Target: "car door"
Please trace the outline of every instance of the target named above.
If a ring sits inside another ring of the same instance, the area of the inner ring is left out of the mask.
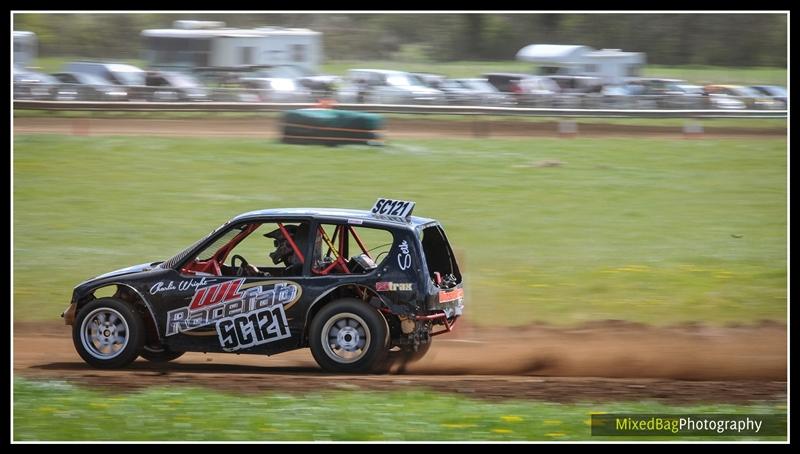
[[[303,299],[313,297],[313,292],[305,291],[304,285],[307,274],[305,260],[311,221],[296,219],[250,221],[229,226],[211,239],[167,278],[153,284],[149,292],[159,310],[158,321],[165,343],[176,351],[189,351],[253,353],[271,354],[296,348],[301,343],[304,312],[298,310]],[[291,255],[302,258],[297,261],[275,262],[286,254],[278,254],[278,241],[287,238],[292,238],[291,242],[283,241],[281,247],[291,249]],[[297,233],[304,224],[304,233]]]

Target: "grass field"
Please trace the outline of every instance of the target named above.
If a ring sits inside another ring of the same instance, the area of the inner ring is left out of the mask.
[[[167,258],[240,212],[263,208],[300,206],[368,208],[379,195],[417,201],[416,214],[442,220],[466,274],[468,321],[485,324],[522,324],[533,321],[572,324],[601,319],[620,319],[656,324],[696,321],[713,323],[751,323],[761,319],[785,320],[787,304],[787,149],[785,140],[577,139],[397,140],[382,148],[292,146],[266,140],[19,135],[14,138],[14,258],[14,319],[56,319],[69,302],[72,287],[89,277],[128,265]],[[548,160],[560,165],[541,167]]]
[[[403,70],[413,72],[428,72],[446,75],[452,77],[477,77],[488,72],[512,72],[531,73],[536,69],[531,63],[518,61],[480,61],[434,62],[405,61],[401,59],[378,61],[344,60],[328,61],[321,66],[320,73],[343,75],[350,69],[358,68]],[[646,65],[642,77],[680,78],[696,84],[739,84],[752,85],[763,84],[787,86],[787,68],[765,68],[761,67],[749,68],[735,68],[708,66],[668,66]],[[32,65],[47,73],[59,72],[66,62],[86,60],[80,57],[40,57]],[[146,64],[145,60],[133,59],[120,61],[144,68]]]
[[[591,413],[655,413],[662,414],[711,413],[784,415],[786,404],[773,402],[749,405],[703,405],[681,406],[647,402],[630,402],[566,404],[514,401],[500,403],[481,401],[424,391],[383,393],[358,391],[322,391],[301,396],[275,393],[258,395],[230,395],[203,389],[176,387],[151,389],[134,393],[114,393],[85,390],[62,382],[46,382],[17,379],[14,385],[14,440],[102,441],[163,440],[209,441],[228,440],[279,441],[287,440],[326,441],[488,440],[492,441],[649,440],[721,440],[732,441],[755,440],[785,440],[787,437],[637,437],[592,437],[590,431]]]

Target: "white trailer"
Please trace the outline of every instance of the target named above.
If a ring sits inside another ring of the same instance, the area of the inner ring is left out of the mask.
[[[637,52],[624,52],[619,49],[604,49],[591,52],[586,55],[586,61],[584,71],[584,75],[597,77],[606,85],[619,85],[624,83],[627,78],[636,77],[641,77],[641,70],[645,63],[645,54]]]
[[[226,68],[256,65],[290,65],[302,68],[315,74],[323,60],[322,33],[307,29],[268,27],[249,29],[226,28],[223,22],[189,21],[175,21],[173,29],[151,29],[142,31],[145,52],[144,57],[150,67],[178,69],[209,68]]]
[[[14,65],[24,67],[30,65],[37,56],[38,43],[37,38],[35,33],[28,31],[13,31],[13,49],[14,53],[13,58]]]
[[[519,51],[516,56],[518,60],[533,62],[537,64],[540,75],[567,75],[596,77],[604,84],[614,85],[623,83],[627,77],[636,77],[640,75],[641,68],[645,63],[645,54],[637,52],[624,52],[618,49],[605,49],[597,51],[590,47],[581,45],[547,45],[538,44],[526,46]]]

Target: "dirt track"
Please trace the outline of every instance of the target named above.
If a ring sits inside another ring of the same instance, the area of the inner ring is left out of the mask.
[[[267,358],[263,356],[189,353],[172,363],[157,365],[140,359],[127,369],[112,371],[92,369],[83,362],[74,350],[68,326],[49,323],[16,323],[14,329],[14,372],[22,376],[59,379],[116,389],[135,389],[155,385],[180,384],[243,391],[281,390],[298,392],[327,389],[363,389],[386,390],[425,388],[490,399],[525,398],[561,401],[648,400],[672,402],[741,402],[786,399],[786,325],[765,322],[758,326],[717,328],[694,326],[656,328],[621,322],[604,322],[571,329],[561,329],[545,326],[504,329],[480,329],[463,325],[454,333],[436,338],[429,354],[421,361],[388,375],[337,376],[324,373],[317,366],[307,349],[282,354]]]
[[[65,118],[21,117],[14,119],[14,133],[52,133],[72,135],[137,135],[156,136],[279,138],[279,123],[275,118],[203,119]],[[558,124],[554,122],[527,122],[511,120],[488,120],[479,118],[473,121],[456,121],[401,119],[388,119],[386,135],[388,140],[395,138],[418,138],[441,137],[482,138],[559,137]],[[607,124],[579,124],[576,137],[643,137],[686,138],[680,126],[642,126]],[[706,127],[704,134],[692,136],[706,138],[786,138],[786,129],[755,128]]]

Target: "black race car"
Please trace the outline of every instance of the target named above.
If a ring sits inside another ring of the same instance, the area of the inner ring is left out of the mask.
[[[427,352],[433,336],[451,331],[463,308],[462,277],[443,228],[436,220],[411,216],[415,203],[380,198],[370,211],[302,208],[254,211],[237,216],[167,261],[148,263],[114,271],[83,282],[74,289],[71,304],[62,316],[73,329],[73,342],[79,354],[90,365],[109,369],[126,366],[140,356],[151,361],[170,361],[188,351],[272,354],[308,347],[323,370],[338,372],[380,372],[395,359],[416,360]],[[112,288],[113,297],[95,297],[96,291]]]

